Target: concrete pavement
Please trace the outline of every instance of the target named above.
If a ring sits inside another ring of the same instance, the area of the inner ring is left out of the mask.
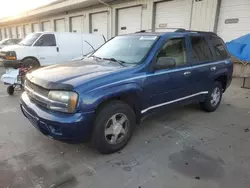
[[[206,113],[202,111],[195,105],[175,109],[169,112],[163,112],[157,115],[153,115],[145,120],[137,129],[132,139],[125,149],[120,152],[110,155],[101,155],[91,148],[90,144],[69,144],[49,139],[41,134],[24,118],[19,109],[19,92],[11,97],[7,96],[4,86],[0,85],[0,120],[1,124],[0,139],[0,188],[48,188],[52,187],[69,188],[152,188],[178,188],[182,187],[189,188],[248,188],[250,184],[250,130],[250,90],[241,89],[239,80],[234,80],[233,84],[225,94],[220,108],[215,113]]]

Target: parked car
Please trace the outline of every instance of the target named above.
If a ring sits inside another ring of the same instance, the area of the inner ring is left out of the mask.
[[[156,110],[163,111],[164,107],[170,108],[174,105],[183,105],[188,103],[199,102],[203,111],[214,112],[220,104],[222,96],[230,84],[232,79],[233,66],[223,42],[216,34],[208,32],[198,32],[181,30],[175,32],[161,33],[151,33],[143,32],[116,37],[106,43],[94,53],[82,61],[40,69],[28,74],[25,84],[25,91],[21,97],[21,108],[23,113],[37,129],[46,135],[56,139],[83,139],[90,134],[94,145],[101,153],[111,153],[121,149],[128,143],[136,126],[140,121],[142,117]]]
[[[0,49],[1,49],[6,46],[18,44],[22,39],[18,39],[9,38],[5,39],[4,38],[1,42],[0,40]]]
[[[51,32],[39,32],[35,33],[32,33],[26,36],[18,45],[6,47],[3,48],[0,53],[0,62],[3,66],[8,67],[15,67],[18,63],[22,62],[26,67],[36,68],[42,66],[46,66],[56,64],[60,64],[71,60],[72,59],[82,56],[91,52],[93,48],[97,49],[98,48],[105,43],[105,39],[102,35],[92,34],[69,33]]]

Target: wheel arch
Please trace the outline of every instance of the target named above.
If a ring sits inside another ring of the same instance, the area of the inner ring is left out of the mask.
[[[223,92],[225,92],[227,85],[228,80],[228,76],[225,74],[224,74],[217,76],[215,79],[215,81],[217,81],[221,83],[222,85]]]
[[[32,56],[29,56],[25,57],[21,60],[22,62],[27,59],[32,59],[38,62],[39,66],[41,66],[40,62],[36,57]]]

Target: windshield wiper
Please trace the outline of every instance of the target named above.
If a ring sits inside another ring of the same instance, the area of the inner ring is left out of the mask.
[[[92,55],[89,57],[93,57],[93,58],[102,60],[103,58],[95,56],[96,55]]]
[[[114,58],[103,58],[103,60],[107,60],[111,61],[116,62],[124,67],[125,67],[125,65],[123,65],[127,63],[124,61],[118,60]]]

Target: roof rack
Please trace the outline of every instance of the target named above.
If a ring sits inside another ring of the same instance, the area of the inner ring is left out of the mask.
[[[183,28],[154,28],[158,30],[160,29],[165,30],[167,29],[174,30],[176,30],[173,32],[188,32],[193,33],[191,32],[196,33],[208,34],[217,35],[216,33],[207,31],[201,31],[191,30],[187,30]],[[142,30],[135,33],[144,33],[148,31],[152,31],[152,29],[148,29],[146,30]]]

